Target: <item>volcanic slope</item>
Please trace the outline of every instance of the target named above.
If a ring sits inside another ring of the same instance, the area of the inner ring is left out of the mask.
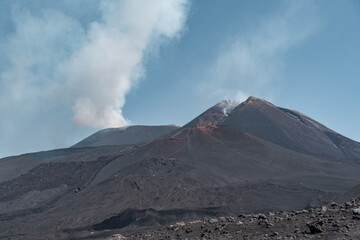
[[[145,227],[152,227],[167,224],[175,221],[195,219],[206,216],[231,215],[246,212],[256,212],[299,209],[312,206],[318,206],[335,198],[360,182],[360,165],[349,162],[332,161],[293,151],[228,126],[207,125],[184,128],[170,138],[161,138],[124,154],[103,160],[105,165],[96,165],[92,179],[79,192],[67,191],[55,201],[34,211],[17,210],[16,215],[8,211],[1,219],[0,236],[22,236],[38,238],[42,236],[59,238],[80,237],[88,237],[92,234],[109,234],[119,231],[126,234],[140,231]],[[52,188],[68,183],[61,177],[57,182],[52,178]],[[13,182],[9,181],[2,187],[9,189],[14,188]],[[78,174],[79,180],[85,175]],[[47,171],[36,172],[40,175]],[[5,201],[12,200],[10,195]],[[43,183],[48,180],[44,177]]]
[[[94,160],[102,156],[109,156],[118,154],[124,150],[133,148],[148,142],[150,142],[162,136],[167,135],[180,128],[174,125],[154,126],[144,126],[136,125],[122,128],[112,128],[99,131],[76,144],[70,148],[59,149],[19,155],[0,159],[0,182],[12,179],[28,172],[41,164],[50,162],[89,161]]]
[[[121,152],[131,150],[135,145],[120,145],[118,146],[107,146],[88,148],[69,148],[46,151],[31,153],[24,154],[17,156],[7,157],[0,160],[0,183],[6,181],[12,180],[28,172],[42,164],[52,163],[59,162],[79,162],[92,161],[97,159],[100,157],[106,157],[110,156],[117,155]]]
[[[345,137],[326,127],[320,123],[305,115],[297,111],[278,107],[262,99],[254,97],[249,97],[246,101],[236,106],[233,101],[223,101],[217,104],[200,115],[183,127],[196,126],[201,126],[209,124],[228,125],[233,127],[241,131],[247,132],[264,139],[297,152],[311,154],[315,156],[336,160],[344,161],[360,162],[360,143]]]
[[[158,138],[168,134],[178,129],[179,127],[175,125],[153,126],[149,126],[135,125],[133,126],[124,127],[118,128],[110,128],[101,130],[86,138],[73,146],[73,148],[92,147],[111,145],[136,144],[150,142]]]

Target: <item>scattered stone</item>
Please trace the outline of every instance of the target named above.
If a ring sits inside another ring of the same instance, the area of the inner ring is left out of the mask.
[[[201,223],[201,220],[197,220],[193,221],[190,221],[189,224],[194,224]]]
[[[185,225],[185,223],[183,222],[177,222],[176,224],[168,226],[167,229],[170,230],[174,231],[178,231],[180,227],[184,227]]]
[[[324,221],[323,220],[320,220],[316,221],[312,223],[308,224],[309,229],[311,234],[313,234],[320,233],[325,231],[324,225]]]
[[[242,239],[247,240],[251,239],[251,234],[247,234],[242,237],[244,238]]]
[[[357,209],[353,209],[353,214],[358,215],[360,215],[360,208],[355,208]]]
[[[114,239],[119,240],[123,240],[127,239],[127,238],[120,234],[115,234],[113,235],[112,235],[110,239],[112,240],[116,240]]]
[[[332,227],[339,228],[341,226],[339,224],[335,222],[335,223],[332,224]]]
[[[219,221],[216,219],[211,219],[210,218],[209,223],[215,223]]]

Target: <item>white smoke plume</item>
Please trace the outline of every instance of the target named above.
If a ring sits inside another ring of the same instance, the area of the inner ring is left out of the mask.
[[[130,123],[123,115],[122,110],[126,96],[145,73],[145,60],[150,58],[156,54],[160,46],[168,41],[179,37],[185,24],[189,6],[188,0],[104,0],[100,1],[92,0],[78,0],[76,1],[61,1],[57,3],[31,3],[12,6],[12,19],[14,26],[14,31],[7,36],[0,36],[0,63],[4,60],[6,68],[0,70],[0,110],[12,111],[9,106],[15,109],[17,104],[30,114],[37,115],[43,109],[47,109],[60,105],[72,105],[74,123],[84,126],[105,128],[110,127],[120,127]],[[90,17],[84,15],[88,9],[96,8],[93,19],[86,21]]]
[[[240,104],[236,101],[226,100],[221,101],[218,105],[222,110],[224,115],[227,116],[228,116],[237,105],[238,105]]]
[[[94,127],[120,127],[129,123],[122,113],[126,95],[144,73],[144,54],[157,49],[163,38],[173,38],[178,36],[186,19],[187,0],[156,0],[152,1],[144,0],[125,0],[123,1],[107,1],[101,2],[102,21],[94,22],[87,33],[88,40],[69,62],[65,68],[69,75],[69,87],[77,96],[73,107],[75,123],[82,125]]]

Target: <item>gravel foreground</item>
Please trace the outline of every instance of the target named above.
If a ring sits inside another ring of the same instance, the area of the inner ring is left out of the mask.
[[[107,239],[130,239],[134,240],[147,239],[213,239],[279,239],[288,239],[360,239],[360,197],[344,204],[331,203],[320,208],[312,209],[306,209],[298,211],[284,212],[270,212],[266,214],[246,214],[233,217],[224,217],[199,220],[186,223],[181,222],[162,228],[158,230],[131,236],[127,238],[119,234],[114,235]]]

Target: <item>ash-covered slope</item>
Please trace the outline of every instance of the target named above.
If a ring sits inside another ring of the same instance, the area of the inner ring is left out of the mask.
[[[79,161],[91,161],[103,156],[110,156],[118,153],[126,149],[131,148],[135,145],[141,144],[152,141],[164,135],[168,134],[180,128],[174,125],[166,125],[162,126],[132,126],[125,128],[119,128],[105,129],[98,132],[81,141],[70,148],[58,149],[54,150],[23,154],[18,156],[7,157],[0,160],[0,182],[12,179],[24,174],[43,163],[56,162],[66,162],[70,161],[74,162]]]
[[[156,139],[172,132],[178,129],[179,127],[175,125],[153,126],[147,126],[136,125],[132,126],[117,128],[110,128],[101,130],[86,138],[73,146],[73,148],[91,147],[111,145],[136,144],[148,142],[152,141]]]
[[[355,161],[360,161],[360,143],[356,142],[341,135],[319,123],[307,116],[296,111],[286,109],[277,107],[266,101],[255,97],[251,97],[243,103],[239,105],[233,110],[222,124],[229,125],[237,129],[248,132],[262,138],[287,148],[301,152],[308,153],[323,157],[329,157],[339,159],[343,159]]]

